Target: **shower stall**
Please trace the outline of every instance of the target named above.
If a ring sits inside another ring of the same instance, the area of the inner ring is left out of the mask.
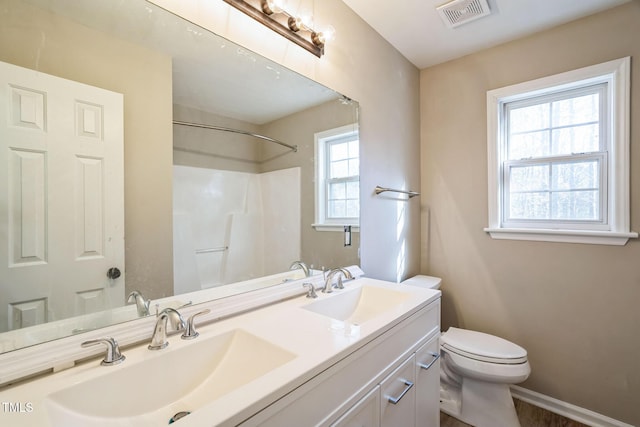
[[[286,271],[292,261],[300,258],[301,246],[301,231],[300,168],[296,167],[264,173],[254,173],[175,165],[173,169],[174,269],[174,290],[177,294],[210,288]]]

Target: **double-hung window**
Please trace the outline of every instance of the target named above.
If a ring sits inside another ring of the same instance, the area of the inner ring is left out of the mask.
[[[503,105],[505,149],[503,165],[503,226],[517,228],[524,227],[535,228],[564,227],[572,229],[592,228],[603,229],[607,224],[607,140],[606,136],[607,116],[606,84],[592,86],[555,93],[521,101],[508,102]]]
[[[316,153],[316,217],[314,227],[319,230],[333,230],[342,231],[344,225],[359,226],[359,134],[356,125],[348,125],[343,127],[321,132],[315,135]]]
[[[623,59],[488,92],[489,224],[487,231],[495,238],[613,244],[625,244],[628,238],[638,236],[629,230],[629,138],[628,115],[629,93],[629,58]]]

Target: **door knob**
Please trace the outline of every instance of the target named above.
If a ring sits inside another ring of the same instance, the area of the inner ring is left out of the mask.
[[[114,280],[120,277],[121,275],[121,274],[120,270],[116,267],[111,267],[107,272],[107,277],[110,279],[114,279]]]

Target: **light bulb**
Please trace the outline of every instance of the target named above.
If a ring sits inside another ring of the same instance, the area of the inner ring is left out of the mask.
[[[303,24],[301,18],[297,17],[289,17],[288,21],[288,25],[291,30],[295,32],[299,31],[302,27]]]
[[[261,4],[262,10],[265,14],[270,15],[274,13],[282,13],[283,9],[285,8],[286,4],[285,0],[261,0]]]
[[[313,28],[313,18],[312,14],[304,13],[300,15],[300,20],[304,28],[308,30],[312,28]]]
[[[277,13],[281,13],[285,10],[286,10],[287,3],[286,0],[271,0],[274,6],[274,11]]]
[[[312,42],[317,46],[323,48],[326,43],[335,38],[335,29],[333,26],[329,26],[321,32],[312,32]]]
[[[325,28],[322,32],[322,33],[324,37],[324,42],[326,43],[331,41],[335,38],[335,34],[336,30],[333,26],[329,25],[329,26]]]
[[[321,32],[313,32],[311,35],[312,42],[317,46],[321,48],[324,47],[325,42],[326,40],[324,34]]]

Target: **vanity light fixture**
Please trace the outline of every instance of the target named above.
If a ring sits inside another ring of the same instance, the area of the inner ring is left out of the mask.
[[[320,58],[324,53],[324,49],[325,45],[333,36],[334,31],[332,27],[322,32],[317,31],[312,28],[310,22],[311,20],[301,16],[295,16],[285,10],[282,0],[224,0],[225,2],[241,11],[274,31]]]

